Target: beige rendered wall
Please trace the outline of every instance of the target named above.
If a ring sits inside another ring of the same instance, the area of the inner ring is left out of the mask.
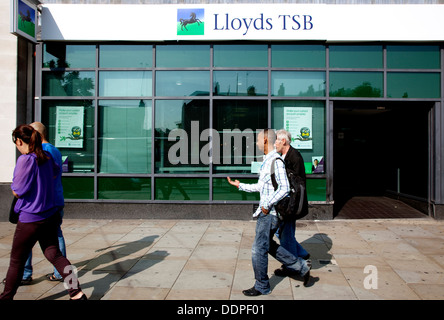
[[[11,139],[11,134],[16,124],[16,116],[17,68],[17,36],[10,34],[10,0],[0,0],[0,155],[0,183],[5,182],[11,182],[15,161],[16,154],[15,147]]]

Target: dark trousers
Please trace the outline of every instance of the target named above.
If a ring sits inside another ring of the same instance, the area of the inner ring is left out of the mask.
[[[6,282],[4,292],[0,295],[0,299],[13,299],[22,279],[25,264],[29,254],[33,247],[38,242],[47,260],[54,265],[57,270],[62,276],[65,281],[65,287],[68,287],[68,294],[72,297],[81,292],[81,290],[76,275],[73,271],[73,267],[69,261],[63,256],[59,249],[58,242],[58,228],[60,224],[60,215],[58,211],[53,216],[41,221],[29,223],[24,223],[18,222],[15,231],[12,247],[9,267],[6,278]]]

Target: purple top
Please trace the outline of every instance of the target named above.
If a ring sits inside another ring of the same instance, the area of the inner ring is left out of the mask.
[[[54,179],[60,170],[59,166],[55,163],[51,156],[48,161],[38,166],[35,153],[22,155],[18,158],[14,172],[11,189],[20,196],[14,208],[15,212],[19,213],[19,221],[23,223],[35,222],[46,219],[56,212],[58,208],[55,204],[55,186]]]

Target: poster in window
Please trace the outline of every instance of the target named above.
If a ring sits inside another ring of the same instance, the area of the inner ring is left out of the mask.
[[[291,145],[297,149],[312,149],[312,107],[284,107],[284,128],[291,133],[292,139]]]
[[[58,106],[56,110],[56,122],[55,145],[58,148],[83,148],[83,143],[84,135],[83,137],[84,121],[84,107],[68,107]]]
[[[318,173],[324,173],[324,160],[323,156],[313,156],[312,159],[312,172],[313,174]]]

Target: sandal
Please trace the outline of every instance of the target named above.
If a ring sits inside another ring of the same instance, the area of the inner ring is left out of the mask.
[[[46,277],[49,281],[57,281],[62,282],[63,280],[63,278],[56,278],[54,274],[55,273],[49,273],[51,274],[47,274]]]

